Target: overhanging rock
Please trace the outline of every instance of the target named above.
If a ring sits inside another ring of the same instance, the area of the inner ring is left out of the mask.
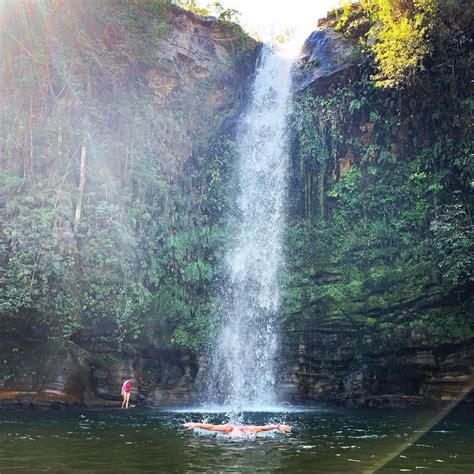
[[[322,28],[313,32],[304,43],[301,54],[296,66],[294,76],[294,87],[296,92],[301,92],[309,86],[319,91],[324,92],[330,84],[334,84],[342,75],[343,72],[353,65],[353,61],[355,44],[354,40],[347,39],[340,33],[335,31],[331,28]]]

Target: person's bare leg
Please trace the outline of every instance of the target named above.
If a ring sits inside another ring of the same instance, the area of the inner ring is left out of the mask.
[[[127,409],[129,408],[130,392],[129,392],[127,393],[126,394],[126,404],[125,408]]]
[[[205,423],[197,423],[189,422],[182,425],[188,429],[194,429],[199,428],[211,431],[228,432],[232,431],[234,425],[230,424],[218,425],[209,424]]]
[[[126,399],[126,393],[123,393],[123,399],[121,407],[123,409],[125,407]]]

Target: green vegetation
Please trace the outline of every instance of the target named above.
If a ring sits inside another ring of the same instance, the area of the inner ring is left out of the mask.
[[[214,294],[224,240],[223,212],[227,212],[231,197],[228,184],[234,144],[223,135],[209,143],[205,138],[212,135],[238,101],[210,119],[206,101],[214,92],[206,80],[190,81],[188,95],[205,101],[193,110],[180,90],[171,96],[167,89],[172,67],[160,57],[160,44],[170,30],[170,17],[176,13],[168,1],[141,0],[62,2],[55,1],[31,2],[24,0],[8,7],[5,25],[5,62],[0,76],[6,91],[1,104],[2,130],[1,147],[4,164],[1,174],[2,202],[0,320],[7,341],[46,341],[59,346],[70,339],[92,349],[133,352],[147,346],[186,346],[197,350],[206,343],[218,302]],[[233,59],[244,66],[254,48],[239,29],[233,29],[233,42],[223,41]]]
[[[196,0],[175,0],[174,3],[180,7],[184,9],[188,10],[197,15],[204,16],[214,16],[223,22],[232,22],[236,23],[239,12],[234,9],[229,9],[224,7],[221,2],[217,1],[211,2],[206,7],[202,7],[198,6]]]
[[[373,25],[360,40],[357,66],[348,72],[342,85],[323,97],[308,89],[297,98],[294,109],[292,166],[293,188],[301,191],[293,196],[292,220],[287,239],[289,261],[286,282],[285,312],[289,327],[350,328],[371,336],[371,344],[382,344],[389,339],[392,347],[411,344],[410,334],[421,333],[425,344],[459,342],[474,336],[474,313],[471,300],[473,233],[472,210],[472,151],[470,120],[472,105],[468,72],[472,67],[468,26],[469,11],[462,2],[440,5],[427,42],[419,36],[420,47],[404,50],[417,61],[399,60],[401,47],[415,39],[410,36],[400,38],[401,44],[388,38],[389,25],[394,35],[407,22],[400,9],[405,5],[407,14],[429,3],[380,0],[344,9],[339,19],[339,29],[351,35],[370,5]],[[449,23],[453,33],[448,42],[446,27]],[[375,31],[386,31],[374,39]]]
[[[460,45],[468,39],[470,19],[469,15],[469,2],[462,0],[363,0],[359,3],[344,2],[341,10],[337,13],[338,17],[336,29],[343,31],[345,35],[360,39],[367,55],[372,53],[377,71],[372,77],[376,85],[384,87],[402,87],[424,77],[421,73],[427,66],[426,60],[439,52],[442,42],[449,43],[454,40]]]
[[[173,87],[172,64],[160,57],[160,45],[172,27],[171,16],[176,7],[166,0],[83,0],[76,2],[22,0],[10,4],[3,34],[5,54],[0,73],[5,93],[1,101],[2,219],[0,246],[0,324],[13,354],[32,341],[46,341],[60,345],[71,339],[91,349],[133,352],[144,348],[178,346],[199,350],[207,345],[222,305],[215,283],[224,279],[220,265],[229,232],[224,216],[233,213],[235,145],[230,136],[219,132],[219,126],[234,110],[229,104],[211,118],[206,104],[218,99],[208,79],[195,80],[187,96],[199,97],[200,103],[193,109],[182,93],[186,80]],[[290,218],[286,241],[288,265],[284,275],[284,312],[288,328],[347,329],[365,335],[364,344],[380,346],[389,339],[393,347],[411,344],[410,335],[421,335],[423,344],[455,343],[473,337],[472,284],[472,167],[470,73],[473,67],[468,2],[368,0],[359,6],[347,6],[339,17],[338,28],[347,36],[359,39],[357,62],[341,83],[322,96],[309,89],[296,98],[292,122]],[[222,42],[244,73],[256,45],[229,21],[234,13],[221,9]]]

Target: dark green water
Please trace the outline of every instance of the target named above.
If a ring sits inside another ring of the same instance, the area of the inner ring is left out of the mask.
[[[116,409],[102,410],[34,411],[0,411],[0,472],[72,472],[77,473],[166,472],[226,472],[347,473],[370,472],[407,440],[422,432],[424,426],[437,412],[419,411],[330,409],[306,412],[280,413],[249,413],[244,416],[244,421],[251,424],[288,423],[295,427],[291,435],[270,432],[256,438],[235,441],[220,435],[188,432],[179,426],[186,421],[206,421],[214,423],[228,421],[224,415],[191,413],[170,413],[135,408],[127,411]],[[474,405],[470,403],[455,409],[428,432],[422,436],[378,471],[382,473],[409,472],[474,473]]]

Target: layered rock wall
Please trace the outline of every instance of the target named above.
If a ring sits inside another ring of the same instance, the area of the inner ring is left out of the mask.
[[[21,362],[15,368],[15,376],[0,379],[0,404],[4,406],[29,408],[40,407],[60,408],[74,406],[101,407],[118,407],[121,403],[121,388],[125,378],[134,377],[134,382],[131,394],[131,402],[147,406],[172,407],[189,405],[197,402],[198,397],[193,385],[199,368],[195,355],[186,350],[153,350],[139,356],[131,356],[123,353],[99,352],[90,352],[71,342],[58,352],[45,353],[42,346],[35,347],[29,355],[24,355]]]
[[[281,387],[286,396],[297,403],[317,403],[326,402],[348,406],[377,408],[390,407],[439,407],[465,396],[474,383],[474,341],[462,344],[433,347],[421,347],[390,351],[388,347],[377,352],[358,353],[357,346],[362,344],[355,333],[340,334],[299,333],[298,356],[292,358],[288,353],[288,364]],[[292,343],[290,351],[294,354],[295,347]]]

